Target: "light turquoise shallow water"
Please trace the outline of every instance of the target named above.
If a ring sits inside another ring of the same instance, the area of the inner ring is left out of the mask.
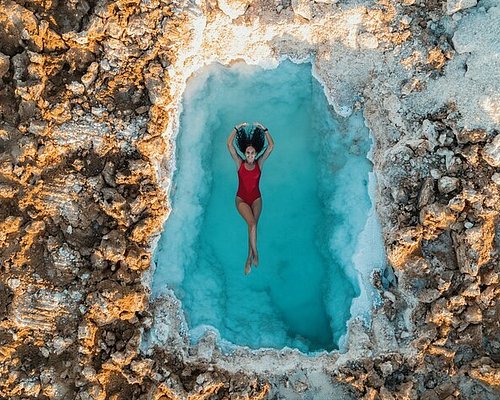
[[[153,295],[157,296],[170,286],[182,302],[193,341],[198,340],[208,326],[217,329],[223,341],[255,348],[265,347],[282,348],[289,345],[305,352],[337,349],[339,338],[345,333],[352,298],[359,294],[352,265],[358,235],[364,226],[371,204],[367,191],[367,182],[371,164],[366,158],[371,142],[360,114],[340,122],[333,119],[321,86],[311,75],[311,63],[296,65],[284,60],[276,70],[265,70],[239,63],[230,68],[215,64],[203,69],[190,79],[184,95],[176,157],[177,169],[171,194],[173,209],[159,243],[155,258],[157,266],[153,282]],[[246,277],[243,272],[248,249],[246,224],[236,209],[237,169],[224,144],[233,126],[243,121],[259,121],[268,127],[275,141],[275,149],[264,165],[260,185],[264,207],[258,225],[259,267]]]

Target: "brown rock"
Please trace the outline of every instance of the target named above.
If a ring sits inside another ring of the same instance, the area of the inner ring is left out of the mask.
[[[145,84],[148,91],[149,99],[153,105],[163,105],[165,98],[164,93],[165,89],[163,79],[164,72],[163,68],[160,64],[156,63],[149,63],[146,75]]]
[[[479,303],[481,307],[481,308],[485,309],[488,307],[493,304],[493,300],[499,295],[500,291],[500,287],[497,284],[493,284],[495,285],[488,286],[485,290],[481,292],[479,299]]]
[[[438,203],[434,203],[424,207],[420,212],[420,221],[424,228],[424,238],[431,239],[435,237],[443,230],[448,228],[456,219],[456,217],[452,211],[448,207]]]
[[[381,400],[395,400],[395,398],[392,394],[391,391],[384,386],[383,385],[380,389],[379,394]]]
[[[476,324],[480,323],[482,320],[482,313],[480,308],[475,304],[472,304],[474,305],[469,306],[463,314],[464,320],[469,323]]]
[[[494,364],[492,363],[487,363],[489,360],[477,360],[483,363],[481,365],[470,369],[469,374],[472,378],[476,379],[492,387],[498,388],[500,385],[500,368],[493,366],[487,364]]]
[[[490,213],[484,215],[483,223],[475,226],[462,233],[457,233],[453,232],[452,235],[456,252],[458,265],[461,272],[474,276],[478,275],[479,268],[490,260],[493,247],[493,241],[495,234],[494,223],[497,213]]]
[[[5,76],[8,71],[10,67],[10,57],[0,52],[0,79],[1,79]]]
[[[448,203],[448,207],[453,211],[458,212],[464,211],[463,210],[465,207],[465,199],[461,195],[453,197]]]
[[[6,240],[8,235],[12,233],[17,232],[21,226],[22,218],[18,217],[8,216],[5,220],[0,222],[0,247],[2,246],[4,241]]]
[[[419,194],[417,207],[420,210],[425,206],[433,202],[434,200],[434,179],[430,177],[429,177],[424,180],[424,183],[423,183]]]
[[[17,193],[18,193],[19,189],[9,185],[0,183],[0,198],[7,199],[13,198]]]
[[[138,141],[137,148],[142,155],[147,158],[152,159],[160,158],[158,154],[164,154],[167,150],[167,145],[163,137],[159,136],[154,137],[149,137],[142,140]]]
[[[479,284],[478,280],[475,280],[473,276],[469,275],[466,275],[466,279],[464,279],[464,283],[462,284],[463,290],[462,288],[461,294],[462,296],[470,298],[477,298],[480,294],[481,293]]]
[[[479,129],[471,130],[463,129],[459,131],[454,131],[455,135],[457,139],[458,143],[462,144],[473,143],[477,143],[485,141],[487,138],[487,131]]]
[[[125,258],[124,257],[126,246],[126,240],[122,232],[117,230],[113,230],[104,236],[102,240],[101,239],[100,249],[103,255],[104,259],[113,262],[117,262]]]
[[[441,293],[439,290],[435,289],[423,289],[419,294],[419,300],[424,303],[431,303],[440,297]]]
[[[127,251],[125,260],[128,268],[132,270],[146,270],[150,265],[151,260],[150,259],[150,253],[144,249],[134,244],[129,246]]]
[[[406,228],[395,233],[391,240],[393,243],[388,250],[388,258],[392,265],[397,268],[400,268],[406,265],[409,259],[420,251],[420,248],[422,236],[422,231],[418,228]]]
[[[467,303],[465,298],[461,296],[451,296],[449,300],[449,306],[451,310],[456,311],[459,309],[463,309],[464,307]]]
[[[485,285],[491,285],[499,282],[499,273],[493,270],[487,270],[489,271],[484,271],[481,275],[481,283]]]
[[[137,223],[134,227],[131,235],[131,239],[136,242],[146,242],[152,235],[161,231],[162,227],[162,222],[157,218],[145,218]]]
[[[147,301],[145,293],[141,292],[137,292],[130,288],[117,288],[104,289],[102,293],[95,292],[90,294],[88,300],[89,304],[92,304],[88,314],[89,318],[100,326],[106,325],[118,320],[130,320],[135,318],[135,313],[144,309]]]
[[[451,325],[454,317],[453,313],[448,309],[446,299],[440,298],[432,304],[430,312],[427,317],[427,321],[431,322],[439,326],[443,324]]]
[[[465,157],[468,163],[476,168],[479,164],[480,160],[479,150],[479,146],[475,145],[473,145],[467,147],[463,149],[461,154]]]
[[[463,330],[457,338],[456,343],[460,345],[462,344],[475,346],[479,343],[481,343],[483,339],[482,328],[481,324],[475,324],[473,325],[469,325]]]

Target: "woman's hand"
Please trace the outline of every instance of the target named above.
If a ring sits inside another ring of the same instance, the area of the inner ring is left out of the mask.
[[[253,126],[254,125],[264,130],[265,129],[266,129],[263,125],[258,122],[253,122]]]
[[[239,128],[243,126],[247,126],[249,124],[245,122],[244,123],[240,123],[240,124],[235,126],[235,128]]]

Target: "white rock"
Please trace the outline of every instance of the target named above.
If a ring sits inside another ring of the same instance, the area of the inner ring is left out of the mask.
[[[446,9],[447,7],[447,15],[451,15],[461,10],[476,6],[477,4],[477,0],[447,0]]]
[[[360,48],[369,49],[374,49],[378,48],[379,44],[378,40],[373,34],[366,32],[362,32],[364,33],[359,34],[357,38],[358,45]]]
[[[388,361],[381,364],[380,365],[380,369],[384,377],[386,377],[393,373],[393,367],[389,360]]]
[[[297,382],[292,383],[294,390],[298,393],[303,393],[309,388],[306,382],[302,380],[295,381]]]
[[[437,179],[441,178],[442,175],[440,171],[436,169],[431,169],[430,173],[433,179]]]
[[[88,365],[84,367],[82,371],[82,375],[88,380],[92,382],[93,381],[96,379],[96,371],[92,366],[88,366]]]
[[[434,124],[430,121],[426,119],[425,119],[422,124],[422,131],[427,139],[431,148],[430,150],[434,150],[435,147],[438,146],[437,135],[438,137]]]
[[[251,2],[251,0],[218,0],[218,5],[221,11],[232,19],[235,19],[244,14],[248,6]]]
[[[53,348],[57,355],[59,355],[63,353],[65,349],[66,349],[74,342],[70,339],[66,339],[59,337],[57,337],[57,338],[53,340]]]
[[[72,82],[66,85],[67,89],[74,93],[78,95],[83,95],[85,92],[85,86],[81,83],[76,81],[72,81]]]
[[[91,113],[96,116],[100,118],[101,118],[105,115],[106,109],[102,107],[92,107],[91,109]]]
[[[89,67],[86,73],[81,77],[81,81],[86,88],[88,88],[95,80],[97,76],[98,72],[99,65],[97,62],[93,62]]]
[[[8,285],[10,288],[15,290],[17,288],[21,285],[21,281],[20,280],[16,278],[12,278],[7,281]]]
[[[491,178],[492,181],[496,184],[500,186],[500,174],[498,173],[494,173]]]
[[[500,135],[497,135],[492,142],[488,144],[484,147],[482,155],[485,161],[490,165],[494,167],[500,166]]]
[[[438,188],[439,192],[444,194],[449,193],[458,188],[459,184],[459,179],[457,178],[445,176],[438,180]]]
[[[100,63],[100,67],[105,71],[109,71],[111,68],[111,67],[108,60],[106,59],[102,59]]]
[[[299,15],[308,20],[312,19],[312,2],[309,0],[292,0],[291,4],[293,10],[295,14]]]
[[[394,294],[392,292],[388,291],[384,291],[383,293],[384,297],[391,301],[393,303],[397,302],[396,301],[396,298]]]
[[[40,351],[45,358],[47,358],[50,354],[49,350],[45,347],[40,347]]]
[[[411,334],[407,331],[403,331],[402,333],[401,331],[400,337],[403,339],[411,337]]]
[[[412,18],[407,15],[404,15],[401,19],[401,23],[405,25],[409,25],[411,23],[412,19]]]

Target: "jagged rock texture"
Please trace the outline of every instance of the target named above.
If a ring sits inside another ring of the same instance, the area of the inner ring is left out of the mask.
[[[249,372],[231,373],[213,365],[189,363],[173,349],[159,349],[149,358],[139,352],[142,333],[153,325],[147,290],[140,279],[151,264],[151,246],[170,210],[159,170],[173,154],[165,134],[171,102],[167,69],[179,55],[178,39],[186,34],[186,22],[195,5],[187,1],[39,1],[5,0],[0,5],[0,230],[0,397],[14,399],[44,398],[65,399],[165,399],[266,398],[275,384],[270,377]],[[404,109],[404,96],[423,91],[444,74],[445,67],[456,55],[456,43],[441,30],[441,17],[458,9],[457,2],[415,1],[392,2],[387,0],[368,5],[365,30],[356,39],[360,49],[382,52],[408,67],[407,79],[386,81],[376,70],[356,81],[366,119],[377,141],[374,164],[379,173],[377,212],[382,216],[387,255],[397,279],[389,289],[382,287],[380,275],[373,278],[384,299],[365,342],[372,352],[351,356],[352,346],[341,366],[330,371],[330,378],[357,399],[492,399],[500,395],[499,286],[499,156],[497,127],[466,129],[453,102],[426,116]],[[207,14],[224,12],[233,18],[254,19],[262,12],[277,19],[297,16],[309,22],[329,7],[342,7],[334,1],[294,1],[262,2],[210,0],[205,5]],[[420,50],[402,57],[404,48]],[[300,394],[308,384],[295,385]],[[384,100],[372,97],[377,92]]]

